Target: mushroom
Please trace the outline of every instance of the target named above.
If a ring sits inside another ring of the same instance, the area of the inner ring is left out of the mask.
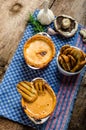
[[[86,44],[86,29],[81,29],[80,31],[80,35],[82,36],[83,43],[84,41]]]
[[[71,24],[71,20],[67,18],[64,18],[62,21],[62,28],[64,29],[68,29],[69,28]]]
[[[57,32],[63,36],[69,38],[67,37],[72,37],[76,32],[78,28],[78,22],[74,19],[71,17],[67,15],[59,15],[54,21],[54,25]]]

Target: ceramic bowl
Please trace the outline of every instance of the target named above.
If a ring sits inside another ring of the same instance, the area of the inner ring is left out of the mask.
[[[35,108],[36,106],[36,112],[34,109],[34,113],[33,110],[32,109],[34,108],[31,109],[32,111],[32,112],[30,111],[30,107],[28,107],[28,104],[30,103],[26,102],[22,97],[21,103],[24,110],[26,114],[29,118],[29,119],[35,123],[36,124],[41,124],[48,120],[49,116],[50,117],[54,110],[56,105],[56,97],[54,92],[52,88],[50,87],[52,86],[47,85],[46,88],[45,92],[46,94],[46,90],[47,91],[50,93],[51,97],[49,100],[52,98],[52,101],[51,99],[52,105],[50,105],[51,103],[49,104],[49,108],[50,109],[46,108],[47,104],[49,101],[47,102],[46,100],[42,100],[45,98],[43,96],[47,95],[45,94],[45,95],[40,95],[39,93],[38,97],[39,98],[35,100],[37,101],[32,102],[31,105],[35,103],[33,102],[40,104],[38,105],[36,104]],[[38,77],[32,80],[33,83],[38,80],[42,80],[43,81],[47,84],[46,80],[45,80],[42,78]],[[39,102],[39,99],[41,99],[41,102]],[[44,112],[45,110],[49,112]],[[42,109],[42,113],[41,111]],[[38,114],[37,112],[38,110]]]
[[[30,38],[25,42],[23,50],[24,58],[26,62],[27,65],[32,69],[41,69],[45,67],[51,62],[54,57],[56,52],[54,43],[53,42],[51,38],[48,34],[44,32],[41,32],[35,35]]]
[[[79,71],[75,72],[69,72],[63,69],[60,64],[58,60],[58,57],[60,53],[60,50],[57,55],[56,62],[57,60],[57,65],[58,69],[63,75],[68,76],[73,76],[81,73],[84,68],[85,66],[86,68],[86,65],[81,69]],[[72,46],[71,47],[81,50],[77,47],[73,46]]]

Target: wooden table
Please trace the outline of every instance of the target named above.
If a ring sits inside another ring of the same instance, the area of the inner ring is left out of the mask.
[[[29,12],[32,12],[37,8],[41,9],[43,5],[43,1],[45,0],[12,0],[0,0],[0,81],[2,80],[5,72],[8,66],[17,47],[25,29],[29,14]],[[86,0],[50,0],[49,8],[53,11],[55,15],[64,14],[70,15],[75,18],[78,22],[84,25],[86,25]],[[85,76],[84,75],[83,80],[80,86],[80,90],[78,94],[77,99],[75,103],[73,112],[71,120],[69,126],[68,130],[85,130],[86,128],[86,118],[85,120],[86,114],[86,73]],[[32,128],[21,125],[12,121],[7,120],[9,119],[0,118],[0,130],[33,130]]]

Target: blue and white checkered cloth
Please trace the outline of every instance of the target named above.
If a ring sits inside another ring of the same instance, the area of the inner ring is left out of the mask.
[[[27,40],[29,38],[34,35],[33,26],[30,24],[29,24],[26,29],[24,33],[24,35],[20,42],[15,54],[6,72],[1,84],[0,85],[0,116],[2,116],[14,121],[18,122],[22,124],[26,125],[39,129],[45,129],[47,123],[43,125],[36,125],[31,121],[28,118],[24,112],[21,106],[21,96],[17,91],[16,86],[18,83],[19,82],[25,80],[30,81],[35,78],[37,77],[41,77],[45,79],[52,87],[56,94],[57,96],[58,91],[59,91],[62,80],[64,77],[58,70],[56,61],[56,57],[53,59],[47,67],[41,70],[33,70],[26,65],[23,55],[23,48],[24,44]],[[59,51],[61,47],[67,43],[71,45],[76,45],[76,43],[78,38],[79,32],[78,34],[79,29],[80,31],[81,25],[78,29],[77,33],[71,38],[64,38],[59,35],[53,36],[51,36],[54,43],[56,47],[56,51],[58,54],[58,49]],[[36,17],[38,12],[39,11],[35,11],[34,16]],[[54,28],[53,22],[50,26],[52,28]],[[48,129],[50,130],[50,128]]]

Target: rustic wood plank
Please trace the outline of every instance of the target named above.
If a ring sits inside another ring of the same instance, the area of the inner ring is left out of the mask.
[[[52,6],[51,8],[55,15],[64,14],[65,14],[69,15],[73,17],[80,23],[84,25],[86,25],[86,0],[81,0],[83,1],[77,0],[55,0],[55,1]]]
[[[43,6],[43,4],[42,4],[44,0],[35,0],[37,1],[31,0],[32,1],[26,0],[13,0],[15,1],[9,0],[0,0],[0,80],[1,80],[8,66],[17,47],[25,29],[26,24],[28,19],[28,16],[29,12],[33,12],[36,8],[42,8]],[[56,16],[60,14],[65,14],[70,15],[75,18],[78,22],[84,25],[86,25],[86,0],[50,0],[50,2],[49,6],[52,10]],[[80,90],[75,104],[73,112],[71,121],[68,129],[71,130],[85,130],[86,126],[86,119],[85,121],[86,113],[86,74],[83,79],[82,83],[80,86]],[[0,130],[6,130],[4,129],[15,130],[29,130],[27,129],[33,130],[32,128],[24,126],[9,120],[8,119],[0,118]]]
[[[34,2],[34,6],[33,4],[33,0],[31,1],[25,0],[21,1],[23,0],[13,0],[15,1],[7,0],[6,1],[0,0],[0,61],[1,65],[2,63],[8,66],[9,63],[17,47],[22,36],[25,29],[26,24],[28,19],[29,19],[29,15],[31,11],[32,12],[38,7],[42,5],[40,4],[44,2],[42,0],[38,1],[38,0]],[[0,77],[1,79],[1,75],[4,70],[5,72],[4,66],[1,70],[0,68],[1,74],[0,72]]]
[[[0,118],[0,130],[36,130],[30,127],[26,126],[24,126],[22,125],[9,120],[8,119]]]
[[[83,81],[81,85],[80,84],[80,89],[78,94],[77,99],[75,103],[73,111],[71,120],[69,124],[69,129],[67,130],[85,130],[86,128],[86,118],[85,120],[86,116],[86,74],[85,77],[84,76]]]

